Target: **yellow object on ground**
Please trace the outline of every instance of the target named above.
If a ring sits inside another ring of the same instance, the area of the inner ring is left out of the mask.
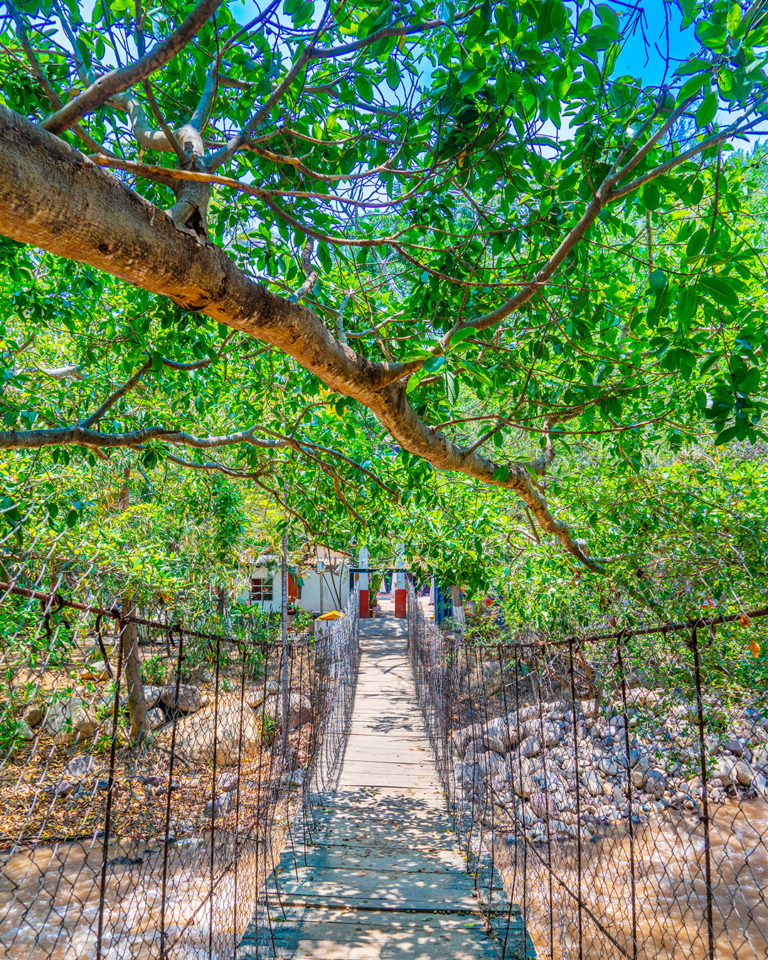
[[[333,610],[318,617],[317,620],[323,621],[336,620],[342,616],[341,611]]]

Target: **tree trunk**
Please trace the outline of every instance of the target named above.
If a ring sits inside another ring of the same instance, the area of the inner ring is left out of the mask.
[[[138,645],[138,629],[134,619],[124,619],[121,640],[122,647],[123,669],[126,685],[131,724],[130,731],[130,739],[134,742],[142,738],[148,729],[147,712],[147,704],[144,693]],[[122,605],[124,618],[135,616],[135,609],[131,596],[125,596]]]
[[[288,615],[287,611],[288,599],[288,565],[287,561],[288,539],[288,530],[287,525],[283,533],[282,544],[281,573],[281,625],[282,647],[282,675],[281,679],[282,691],[282,747],[281,754],[285,762],[288,755],[288,732],[290,705],[289,674]]]
[[[463,601],[463,594],[460,586],[451,585],[451,595],[453,610],[453,618],[459,625],[466,625],[466,616]]]
[[[222,616],[223,617],[226,613],[228,596],[226,586],[222,584],[217,586],[216,591],[217,602],[216,603],[217,615]]]
[[[127,595],[122,598],[122,630],[120,640],[122,651],[123,670],[126,686],[130,718],[130,738],[133,743],[140,740],[148,730],[147,707],[141,675],[141,660],[139,652],[139,636],[138,625],[133,618],[136,612],[132,596]],[[120,513],[130,507],[130,467],[126,466],[123,469],[123,479],[117,502],[117,508]]]

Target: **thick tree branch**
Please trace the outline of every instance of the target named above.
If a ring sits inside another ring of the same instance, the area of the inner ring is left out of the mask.
[[[257,426],[228,435],[198,438],[184,432],[159,426],[118,433],[106,433],[78,426],[45,429],[0,431],[0,449],[39,449],[50,446],[75,445],[96,449],[134,447],[156,439],[175,445],[201,449],[208,449],[234,445],[242,443],[265,449],[277,449],[291,446],[290,442],[280,438],[261,439],[254,436],[261,428]]]
[[[52,368],[41,365],[37,366],[37,371],[49,378],[59,380],[71,379],[74,380],[83,380],[85,377],[81,369],[79,364],[71,364],[58,368]]]
[[[70,101],[43,122],[42,127],[58,136],[88,113],[92,112],[116,95],[139,83],[168,62],[190,42],[220,5],[221,0],[202,0],[189,17],[167,38],[156,46],[147,54],[125,68],[113,70],[96,80],[81,94]]]
[[[577,543],[566,523],[553,517],[545,498],[524,465],[510,465],[506,480],[494,479],[497,464],[475,452],[467,452],[440,433],[429,430],[408,401],[404,383],[391,383],[396,364],[373,363],[334,338],[319,317],[304,306],[273,295],[237,267],[223,251],[180,233],[170,218],[64,142],[5,108],[0,106],[0,230],[9,237],[94,266],[171,300],[190,311],[198,311],[283,351],[320,378],[328,388],[368,406],[401,447],[429,461],[436,469],[462,472],[481,481],[514,490],[530,508],[545,532],[557,536],[564,548],[587,566],[597,567]],[[105,446],[99,434],[94,439],[96,446]],[[570,250],[578,240],[572,236],[567,241]],[[73,438],[69,442],[81,443],[89,437]]]

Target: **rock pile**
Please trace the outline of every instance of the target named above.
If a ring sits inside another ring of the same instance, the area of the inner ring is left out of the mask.
[[[631,695],[625,719],[622,703],[577,701],[576,706],[563,700],[537,702],[486,721],[474,723],[454,731],[451,738],[455,792],[473,802],[487,823],[516,821],[526,828],[528,839],[540,840],[575,837],[579,815],[583,824],[608,823],[628,819],[631,793],[633,818],[642,820],[671,808],[698,812],[702,801],[701,756],[695,707],[661,692],[638,687]],[[719,804],[729,797],[768,797],[768,721],[748,708],[732,719],[726,735],[704,737],[708,801]]]

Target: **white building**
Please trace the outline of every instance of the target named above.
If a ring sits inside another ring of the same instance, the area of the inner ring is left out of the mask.
[[[349,596],[350,578],[349,571],[354,559],[346,554],[323,547],[313,547],[299,568],[289,567],[288,600],[299,608],[316,614],[343,609]],[[242,602],[257,605],[265,612],[281,612],[281,564],[279,555],[265,555],[258,557],[249,568],[248,576],[238,591],[238,599]]]

